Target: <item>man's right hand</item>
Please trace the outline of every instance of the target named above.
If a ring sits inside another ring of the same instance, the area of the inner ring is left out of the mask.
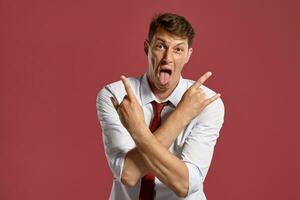
[[[185,92],[176,109],[176,110],[180,112],[183,119],[186,123],[186,125],[193,119],[208,105],[220,97],[219,93],[207,99],[205,94],[203,91],[200,87],[212,74],[211,72],[207,72],[202,76]]]

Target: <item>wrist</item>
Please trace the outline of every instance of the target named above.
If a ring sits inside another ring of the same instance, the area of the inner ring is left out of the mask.
[[[149,132],[149,129],[145,123],[140,123],[139,125],[134,128],[135,129],[130,130],[130,133],[132,137],[135,141],[137,140],[141,140],[143,138],[149,133],[146,132]]]
[[[177,122],[175,123],[181,126],[182,127],[184,127],[188,125],[188,122],[189,124],[191,120],[188,114],[181,109],[179,108],[181,107],[177,107],[172,114],[172,117],[174,117],[173,121]]]

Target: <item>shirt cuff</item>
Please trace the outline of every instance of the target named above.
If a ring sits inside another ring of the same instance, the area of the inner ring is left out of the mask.
[[[203,190],[203,183],[201,169],[200,171],[199,167],[191,162],[187,161],[184,161],[188,169],[189,177],[189,185],[188,192],[187,196],[191,195],[193,193],[197,192],[199,190]]]
[[[118,181],[121,181],[121,177],[124,163],[125,159],[125,157],[127,153],[122,152],[118,154],[117,155],[115,158],[113,163],[109,163],[111,164],[111,168],[113,173],[114,179]]]

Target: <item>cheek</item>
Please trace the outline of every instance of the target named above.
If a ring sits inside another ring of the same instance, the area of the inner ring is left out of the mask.
[[[156,69],[158,66],[159,60],[156,56],[152,56],[151,58],[151,62],[153,69]]]
[[[153,51],[152,52],[152,57],[154,61],[155,59],[155,62],[159,62],[162,58],[163,57],[161,52]]]
[[[175,59],[176,71],[180,72],[183,68],[184,64],[185,64],[184,59],[177,59],[176,61]]]
[[[155,73],[156,65],[156,61],[154,57],[155,56],[150,56],[148,57],[149,69],[151,71],[148,71],[152,73],[150,74],[154,74]]]
[[[152,54],[150,55],[148,55],[148,62],[150,65],[152,69],[155,63],[155,60]]]

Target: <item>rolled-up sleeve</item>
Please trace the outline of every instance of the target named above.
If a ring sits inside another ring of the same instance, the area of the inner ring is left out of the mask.
[[[111,170],[113,174],[114,178],[120,181],[121,176],[125,157],[128,151],[134,147],[135,145],[127,130],[124,128],[114,107],[112,104],[110,97],[114,96],[114,95],[108,86],[100,90],[97,96],[96,103],[97,114],[102,130],[102,136],[104,147],[106,157]]]
[[[204,109],[199,116],[194,119],[194,124],[190,132],[185,141],[182,152],[181,157],[185,163],[188,169],[189,175],[189,185],[188,196],[193,193],[203,188],[203,182],[207,174],[212,158],[215,144],[217,139],[224,120],[224,105],[221,99],[219,98]]]

